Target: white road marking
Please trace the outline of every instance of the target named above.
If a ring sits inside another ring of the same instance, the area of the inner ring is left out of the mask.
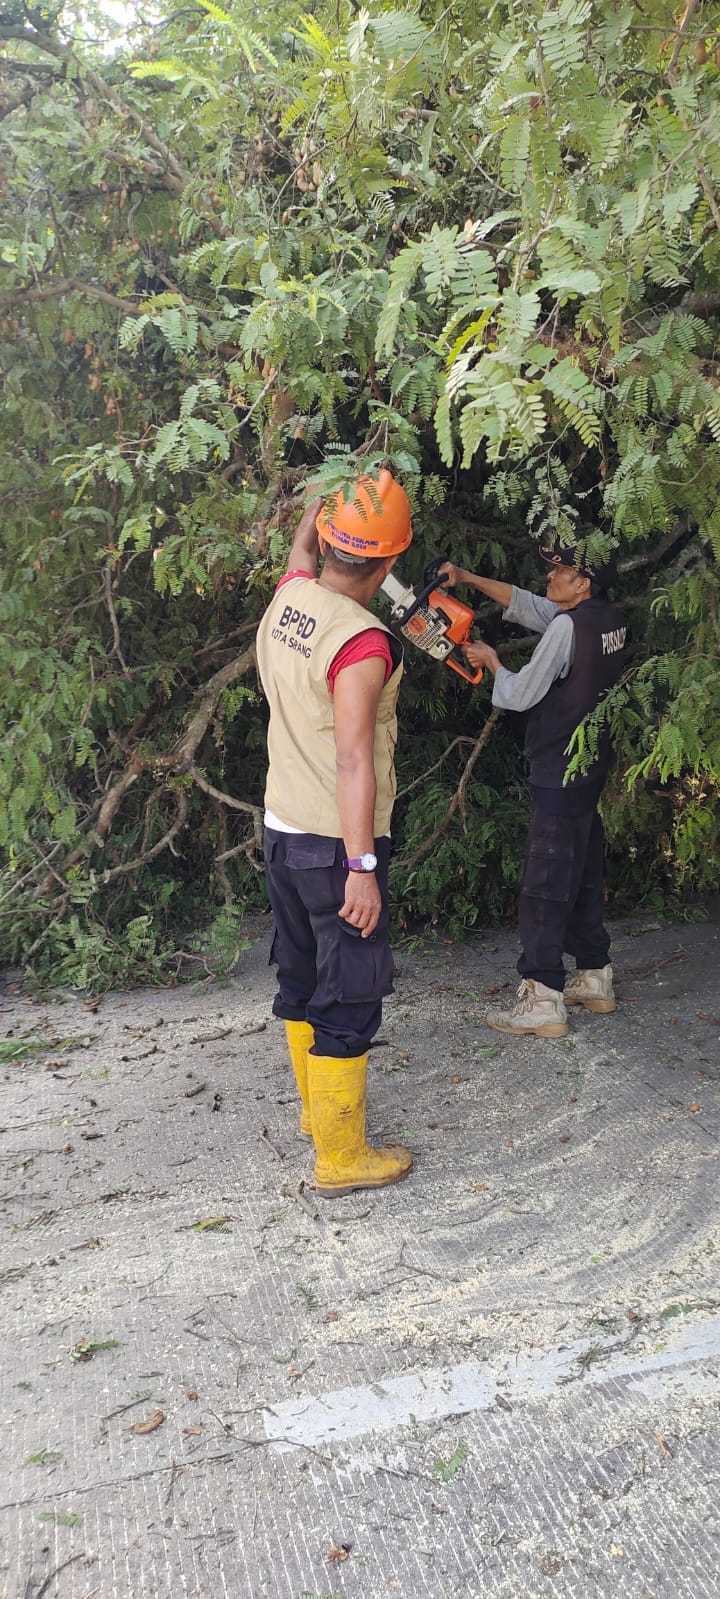
[[[559,1383],[578,1375],[581,1359],[603,1346],[600,1339],[581,1338],[554,1352],[540,1351],[520,1356],[494,1371],[490,1364],[468,1361],[447,1367],[435,1367],[385,1378],[370,1386],[351,1386],[318,1395],[281,1402],[263,1412],[265,1434],[279,1453],[300,1445],[316,1446],[419,1423],[489,1410],[500,1397],[514,1406],[557,1393]],[[673,1347],[647,1354],[607,1349],[606,1358],[584,1367],[584,1385],[596,1386],[621,1377],[634,1377],[648,1397],[660,1397],[667,1389],[670,1376],[687,1392],[718,1391],[718,1370],[704,1371],[701,1363],[720,1358],[720,1316],[687,1323],[673,1331]]]

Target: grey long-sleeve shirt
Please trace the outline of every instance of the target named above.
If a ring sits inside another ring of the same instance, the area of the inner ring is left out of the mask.
[[[529,661],[520,671],[515,673],[501,666],[495,676],[492,703],[499,709],[522,712],[537,704],[545,695],[555,680],[567,676],[574,657],[574,627],[570,618],[556,603],[513,586],[510,602],[503,614],[503,619],[543,635]]]

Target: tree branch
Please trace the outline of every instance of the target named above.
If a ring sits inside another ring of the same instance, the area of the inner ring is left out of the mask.
[[[176,816],[171,826],[159,841],[132,860],[113,867],[102,874],[100,880],[104,885],[121,876],[132,873],[150,862],[166,848],[172,845],[173,840],[186,824],[188,811],[188,795],[184,789],[180,789],[177,794]]]
[[[680,53],[693,17],[698,7],[698,0],[687,0],[686,7],[676,38],[666,75],[669,82],[674,89],[676,82],[676,71]],[[693,158],[693,164],[717,228],[720,233],[720,207],[715,196],[715,191],[706,168],[696,154]],[[679,107],[676,114],[684,129],[689,132],[687,119]]]
[[[672,550],[675,546],[687,533],[689,529],[688,519],[684,518],[677,522],[665,537],[653,549],[642,554],[628,557],[619,563],[619,572],[623,574],[646,567],[658,565],[665,554]]]
[[[248,672],[254,663],[255,649],[253,644],[234,660],[228,663],[211,677],[200,693],[198,707],[187,728],[184,736],[173,753],[152,763],[186,773],[193,764],[196,751],[208,727],[221,695],[225,689]]]
[[[86,846],[77,847],[52,872],[48,872],[34,891],[33,900],[41,900],[48,892],[54,879],[67,877],[68,871],[91,856],[94,847],[102,847],[126,794],[144,772],[151,771],[157,776],[165,773],[168,778],[190,774],[204,791],[234,809],[248,811],[253,816],[254,836],[258,847],[262,847],[262,814],[258,806],[236,800],[214,788],[194,767],[194,758],[223,691],[251,668],[255,658],[254,644],[211,677],[198,695],[199,703],[182,739],[170,753],[157,755],[135,751],[121,774],[104,795]],[[187,800],[182,807],[179,802],[176,821],[163,839],[130,862],[108,870],[102,876],[103,883],[139,868],[167,847],[185,822]],[[151,798],[156,803],[159,791],[156,787]]]
[[[55,280],[45,284],[41,282],[30,288],[16,291],[11,294],[0,296],[0,312],[13,306],[41,301],[71,293],[87,294],[125,315],[138,314],[145,300],[123,299],[100,287],[80,278],[72,277]],[[177,288],[176,293],[182,298],[186,307],[193,310],[200,320],[209,322],[213,320],[212,313],[188,300]]]
[[[218,842],[221,847],[221,853],[215,856],[214,864],[218,880],[222,888],[226,907],[229,908],[233,905],[235,897],[225,864],[229,852],[227,846],[227,819],[226,810],[223,804],[218,800],[213,803],[217,818],[218,832]]]
[[[671,82],[677,65],[684,41],[687,35],[690,23],[698,6],[698,0],[687,0],[685,11],[677,32],[673,49],[667,71],[667,75]]]
[[[396,803],[405,797],[422,784],[442,766],[444,762],[455,748],[463,744],[470,744],[474,741],[469,737],[460,735],[453,739],[435,763],[396,795]]]
[[[7,98],[0,93],[0,120],[3,120],[22,107],[27,107],[40,90],[40,85],[30,83],[13,99]]]
[[[167,173],[176,179],[184,188],[192,181],[191,174],[185,171],[176,160],[170,149],[137,111],[117,94],[110,84],[93,71],[83,67],[83,79],[93,88],[94,92],[122,118],[129,118],[141,133],[146,143],[162,157]],[[67,65],[77,65],[71,50],[48,33],[33,29],[2,26],[0,30],[0,40],[13,40],[31,45]]]
[[[263,814],[260,807],[249,802],[239,800],[225,792],[217,789],[199,772],[195,766],[190,766],[189,772],[193,779],[202,790],[215,801],[232,809],[249,813],[253,816],[255,842],[258,848],[262,848],[263,838]],[[218,859],[228,858],[223,854]]]
[[[112,595],[112,584],[110,563],[108,562],[103,569],[102,583],[105,602],[109,613],[114,640],[110,655],[116,657],[126,678],[131,678],[122,650],[118,620]]]
[[[163,164],[163,173],[166,186],[179,196],[193,183],[193,175],[179,164],[169,146],[161,139],[155,130],[132,105],[126,101],[99,75],[82,64],[83,79],[104,103],[112,108],[121,120],[130,120],[141,134],[146,144],[160,156]],[[49,34],[32,29],[0,25],[0,41],[15,41],[31,45],[60,61],[66,66],[80,71],[80,66],[70,49]],[[205,218],[217,236],[222,237],[225,231],[218,217],[206,205]]]
[[[75,292],[89,294],[125,315],[136,313],[140,302],[125,300],[95,285],[78,278],[63,278],[47,284],[39,284],[30,289],[21,290],[0,297],[0,310],[4,310],[16,305],[37,302]]]
[[[457,788],[444,815],[431,833],[415,850],[409,857],[397,863],[407,872],[428,854],[445,831],[455,813],[459,810],[465,827],[466,823],[466,796],[468,784],[477,760],[485,747],[501,715],[499,710],[493,709],[488,717],[480,737],[475,741],[473,748],[464,768]]]

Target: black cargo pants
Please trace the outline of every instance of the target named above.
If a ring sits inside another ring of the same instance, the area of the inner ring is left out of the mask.
[[[382,912],[373,938],[364,940],[337,915],[344,901],[347,870],[341,865],[346,852],[342,840],[309,834],[285,834],[266,827],[264,841],[266,879],[275,925],[270,962],[277,965],[279,990],[273,1005],[274,1014],[286,1020],[307,1020],[315,1032],[315,1054],[342,1059],[364,1054],[381,1023],[383,997],[393,991],[394,970],[388,935],[388,875],[391,847],[389,838],[376,839],[374,849],[378,859],[376,877],[382,900]]]
[[[518,908],[522,954],[516,966],[519,974],[562,992],[565,980],[563,952],[573,955],[578,969],[600,969],[609,962],[610,940],[604,924],[604,835],[594,793],[591,805],[582,807],[582,796],[573,796],[576,805],[569,812],[566,790],[532,789],[531,817]]]

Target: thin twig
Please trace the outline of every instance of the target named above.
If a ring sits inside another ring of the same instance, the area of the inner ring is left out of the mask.
[[[225,792],[217,789],[201,774],[195,766],[191,764],[189,772],[198,786],[214,800],[235,810],[246,812],[252,815],[256,843],[258,847],[262,848],[263,830],[263,814],[260,807],[249,802],[238,800]],[[219,859],[226,859],[228,855],[222,855]]]
[[[110,561],[103,568],[102,580],[104,597],[110,618],[113,635],[113,648],[109,651],[110,655],[116,657],[126,678],[130,678],[131,674],[127,666],[122,650],[118,619],[112,595],[112,583]]]
[[[182,788],[177,795],[177,806],[175,818],[171,826],[156,844],[131,860],[114,867],[103,873],[101,881],[106,884],[122,875],[127,875],[147,864],[167,847],[172,845],[172,841],[185,825],[188,812],[188,795]]]
[[[279,369],[274,368],[271,372],[263,388],[253,403],[246,412],[239,420],[237,424],[238,428],[245,426],[258,408],[274,384],[278,375]]]
[[[682,47],[687,35],[690,23],[697,9],[698,0],[687,0],[685,11],[676,38],[666,75],[669,82],[674,89],[676,82],[676,71]],[[718,231],[720,232],[720,208],[716,199],[714,188],[706,168],[696,154],[693,158],[693,164]],[[685,131],[689,132],[688,121],[681,108],[677,106],[676,113]]]
[[[176,1462],[172,1462],[169,1484],[165,1495],[164,1502],[167,1507],[171,1500],[176,1482],[183,1474],[185,1469],[183,1465]]]
[[[435,772],[440,768],[446,759],[457,746],[464,744],[472,744],[474,740],[469,736],[461,735],[456,737],[444,751],[437,762],[396,795],[396,802],[402,799],[423,783]]]
[[[271,1138],[266,1127],[263,1127],[260,1136],[264,1142],[266,1142],[279,1159],[285,1160],[286,1156],[286,1152],[279,1147]]]
[[[320,1220],[321,1212],[310,1204],[304,1195],[304,1182],[302,1181],[295,1187],[289,1182],[283,1184],[280,1191],[283,1196],[291,1199],[313,1220]]]
[[[107,1430],[107,1425],[109,1421],[137,1406],[139,1404],[144,1404],[151,1396],[151,1391],[147,1391],[137,1397],[118,1407],[100,1418],[99,1433],[99,1439],[104,1440]]]
[[[545,63],[542,45],[538,37],[536,44],[536,52],[538,64],[538,72],[545,106],[548,128],[552,131],[552,110],[545,69]]]
[[[465,802],[468,783],[476,762],[486,745],[500,717],[500,710],[492,709],[481,734],[474,744],[457,788],[444,815],[431,833],[408,858],[397,863],[407,872],[427,855],[445,831],[456,811],[460,809],[464,825],[466,819]]]
[[[687,35],[690,23],[698,6],[698,0],[687,0],[685,11],[677,32],[673,49],[667,71],[667,76],[672,81],[671,76],[674,72],[678,62],[683,43]]]
[[[46,1576],[37,1592],[36,1599],[42,1599],[49,1589],[50,1583],[65,1569],[73,1563],[86,1557],[84,1552],[76,1554],[69,1557]]]

